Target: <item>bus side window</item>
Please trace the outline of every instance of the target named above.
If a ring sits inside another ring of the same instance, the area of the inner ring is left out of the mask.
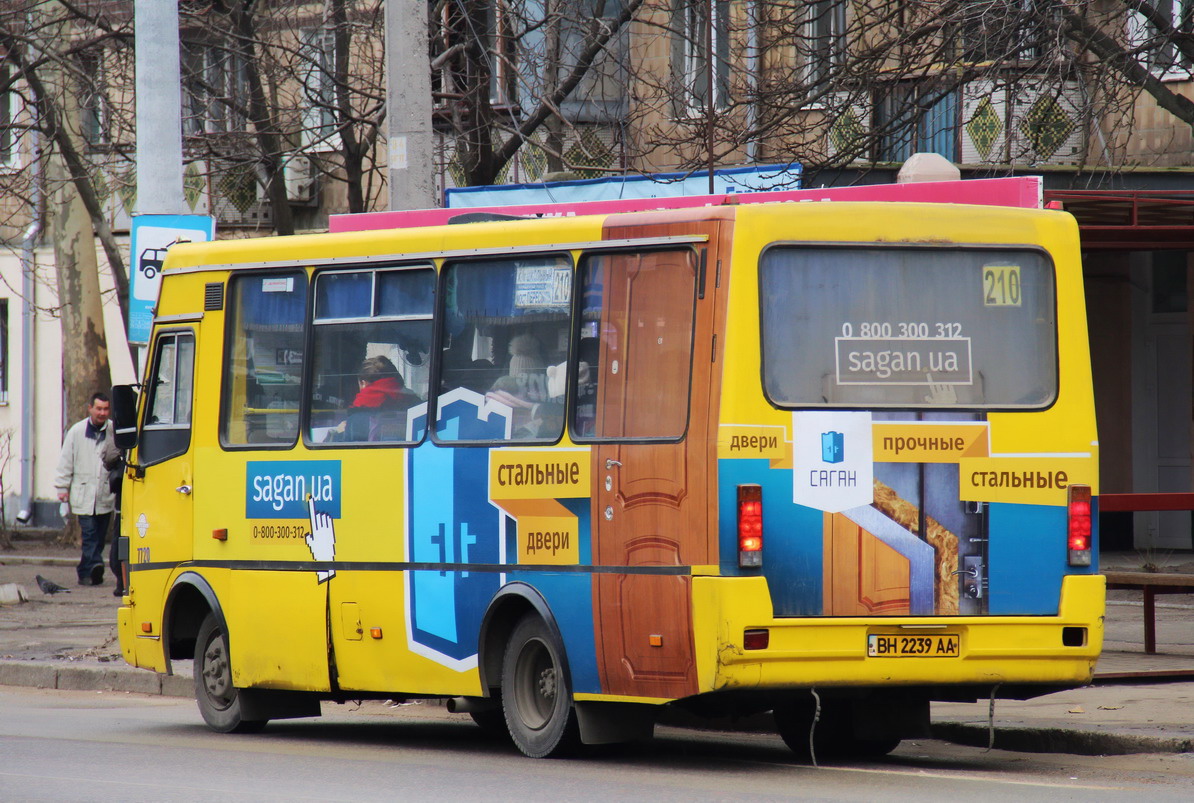
[[[581,264],[581,320],[578,353],[576,405],[572,421],[572,432],[579,438],[610,439],[673,439],[683,437],[687,422],[692,360],[696,267],[694,253],[687,251],[651,251],[588,256]]]
[[[315,280],[313,371],[307,439],[314,444],[389,443],[417,442],[423,436],[422,426],[416,428],[407,411],[426,401],[430,374],[429,363],[436,273],[429,265],[319,272]]]
[[[306,316],[306,275],[300,271],[264,275],[260,274],[234,277],[230,283],[229,312],[230,320],[222,395],[221,434],[224,445],[293,445],[298,433],[300,390],[304,356],[304,327]]]
[[[170,332],[159,335],[156,348],[146,408],[146,416],[139,442],[138,461],[145,466],[186,453],[190,443],[195,344],[193,334],[189,332]]]
[[[567,362],[571,324],[572,263],[565,255],[489,260],[452,264],[445,267],[447,288],[442,326],[442,365],[436,437],[447,441],[555,441],[563,434],[564,383],[550,380]],[[460,404],[489,411],[485,416],[458,414]]]

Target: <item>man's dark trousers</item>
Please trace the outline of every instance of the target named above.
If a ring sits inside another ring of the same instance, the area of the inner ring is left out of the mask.
[[[89,583],[95,567],[99,565],[101,578],[104,561],[103,551],[107,532],[109,527],[112,513],[92,515],[78,515],[82,536],[82,550],[81,559],[77,569],[78,578],[80,583]]]

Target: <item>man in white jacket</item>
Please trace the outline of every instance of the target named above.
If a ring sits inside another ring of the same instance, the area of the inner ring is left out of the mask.
[[[102,585],[104,571],[103,550],[114,507],[114,495],[109,488],[108,471],[104,464],[105,447],[110,447],[113,427],[109,421],[110,401],[104,393],[93,393],[88,406],[88,417],[74,424],[66,433],[55,479],[59,501],[69,503],[70,509],[78,518],[82,534],[82,552],[77,571],[79,585]]]

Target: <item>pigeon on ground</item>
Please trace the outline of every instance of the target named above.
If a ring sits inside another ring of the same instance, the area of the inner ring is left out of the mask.
[[[36,575],[35,578],[38,586],[41,591],[46,594],[55,594],[62,591],[70,593],[69,589],[57,584],[52,581],[47,579],[40,575]]]

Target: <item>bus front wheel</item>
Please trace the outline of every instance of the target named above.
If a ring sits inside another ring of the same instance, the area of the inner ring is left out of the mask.
[[[224,733],[250,733],[259,731],[267,724],[267,720],[246,720],[242,714],[242,706],[238,691],[233,685],[230,664],[227,638],[216,617],[210,612],[201,624],[196,641],[193,672],[196,701],[204,720],[211,729]]]
[[[504,655],[501,685],[503,709],[507,726],[513,741],[526,756],[538,758],[562,755],[575,750],[579,744],[579,730],[562,658],[563,650],[557,638],[542,619],[535,615],[527,615],[517,624],[510,638]]]

